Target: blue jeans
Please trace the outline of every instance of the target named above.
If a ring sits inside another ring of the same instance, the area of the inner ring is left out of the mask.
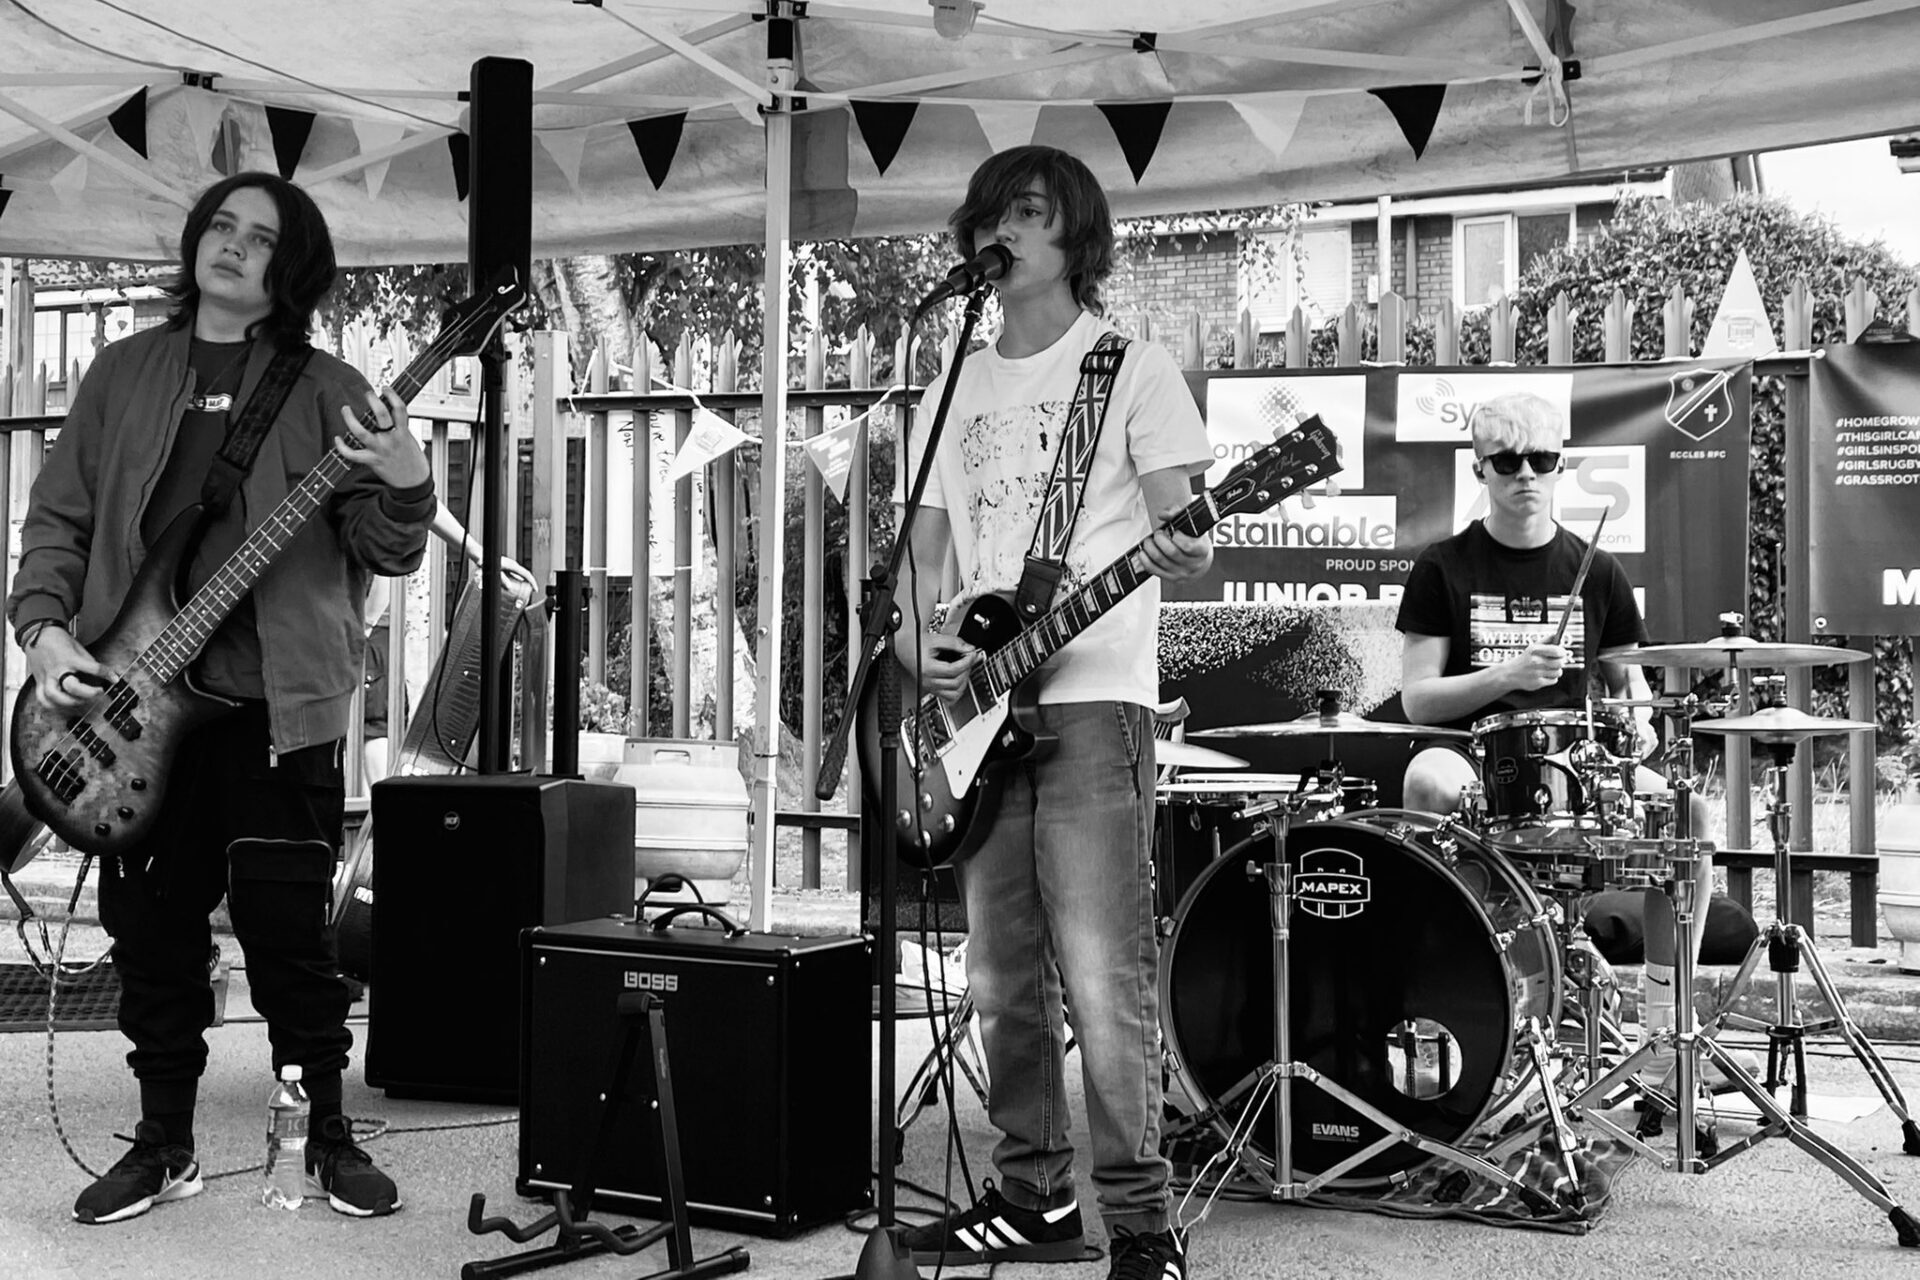
[[[1010,768],[983,798],[977,821],[991,824],[984,845],[957,868],[968,917],[967,977],[977,1010],[990,1078],[989,1118],[1002,1135],[992,1154],[1004,1197],[1019,1207],[1045,1211],[1074,1201],[1073,1157],[1064,1075],[1065,1001],[1081,1060],[1091,1141],[1091,1175],[1107,1226],[1154,1233],[1167,1228],[1169,1163],[1159,1153],[1162,1089],[1156,940],[1150,876],[1154,782],[1150,711],[1134,703],[1097,702],[1042,706],[1042,723],[1059,738],[1049,755]]]

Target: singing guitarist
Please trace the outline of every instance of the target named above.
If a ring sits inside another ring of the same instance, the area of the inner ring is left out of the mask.
[[[967,965],[991,1078],[989,1116],[1001,1135],[992,1155],[999,1179],[972,1208],[907,1234],[917,1264],[951,1266],[994,1261],[1076,1261],[1084,1254],[1075,1157],[1064,1105],[1064,1004],[1069,1004],[1089,1102],[1087,1167],[1109,1238],[1112,1276],[1124,1280],[1181,1280],[1185,1255],[1169,1224],[1168,1164],[1160,1155],[1161,1074],[1150,840],[1155,795],[1150,706],[1157,702],[1157,581],[1151,581],[1065,646],[1036,676],[1039,724],[1052,746],[989,777],[975,822],[986,826],[977,848],[957,866],[970,930]],[[1112,267],[1113,237],[1106,195],[1081,160],[1050,147],[1024,146],[994,155],[976,171],[950,224],[965,259],[996,242],[1012,254],[1012,267],[995,283],[1003,322],[996,340],[964,361],[902,577],[896,657],[922,691],[953,698],[983,650],[930,628],[939,603],[1017,588],[1036,536],[1086,355],[1106,331],[1098,289]],[[1058,597],[1150,536],[1143,553],[1156,579],[1198,576],[1212,563],[1210,542],[1153,529],[1186,504],[1213,455],[1193,399],[1168,352],[1150,342],[1131,342],[1113,378],[1092,458],[1070,527]],[[906,476],[916,469],[929,409],[909,442]],[[922,403],[938,404],[945,371]]]
[[[117,618],[136,572],[173,520],[201,500],[230,426],[277,379],[284,399],[224,510],[210,517],[181,567],[178,599],[187,600],[330,449],[355,466],[213,635],[187,674],[202,688],[237,705],[184,737],[154,832],[128,854],[104,860],[98,903],[122,987],[119,1020],[142,1105],[129,1150],[75,1200],[73,1218],[87,1224],[117,1223],[202,1190],[193,1122],[214,1005],[209,983],[210,913],[226,897],[255,1006],[268,1021],[273,1073],[261,1066],[259,1098],[282,1065],[299,1064],[312,1105],[306,1163],[309,1193],[349,1216],[387,1215],[402,1204],[395,1185],[354,1142],[342,1105],[349,998],[336,966],[327,897],[342,826],[344,739],[362,664],[361,606],[371,574],[405,574],[420,564],[435,503],[428,463],[405,423],[403,400],[376,397],[358,373],[322,352],[304,352],[315,310],[335,279],[335,253],[321,212],[299,187],[267,173],[241,173],[207,189],[186,217],[169,321],[107,346],[86,374],[31,494],[9,608],[40,701],[58,712],[83,709],[116,677],[88,649]],[[256,1142],[257,1111],[234,1120]]]

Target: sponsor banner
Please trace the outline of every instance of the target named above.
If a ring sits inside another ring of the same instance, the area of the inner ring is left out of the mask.
[[[1215,568],[1201,580],[1164,586],[1165,599],[1279,605],[1397,601],[1414,558],[1423,547],[1486,514],[1485,488],[1472,475],[1468,419],[1475,404],[1496,395],[1529,390],[1566,409],[1565,471],[1556,490],[1556,519],[1584,538],[1607,512],[1601,544],[1621,561],[1639,596],[1654,640],[1676,641],[1716,634],[1721,612],[1746,609],[1750,365],[1738,360],[1698,360],[1681,363],[1541,369],[1390,369],[1196,373],[1188,375],[1205,412],[1217,462],[1206,479],[1217,484],[1235,462],[1308,413],[1318,413],[1340,439],[1344,469],[1327,488],[1295,497],[1264,515],[1228,519],[1215,530]]]
[[[1920,344],[1834,345],[1810,361],[1809,605],[1815,634],[1920,634]]]

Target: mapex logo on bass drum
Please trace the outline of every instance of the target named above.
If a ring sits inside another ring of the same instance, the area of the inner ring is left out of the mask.
[[[1303,855],[1294,883],[1295,895],[1304,911],[1321,919],[1336,920],[1351,918],[1361,913],[1370,898],[1371,885],[1364,873],[1364,862],[1360,856],[1346,850],[1324,848],[1313,850]]]

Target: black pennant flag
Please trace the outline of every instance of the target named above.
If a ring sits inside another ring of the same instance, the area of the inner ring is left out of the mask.
[[[1447,86],[1443,84],[1418,85],[1368,90],[1387,106],[1394,116],[1417,159],[1421,158],[1427,146],[1444,102]]]
[[[458,201],[464,202],[468,198],[470,178],[469,162],[470,142],[467,134],[457,132],[448,136],[447,141]]]
[[[670,172],[682,135],[687,113],[678,113],[628,121],[628,126],[637,150],[654,188],[659,190]]]
[[[880,174],[884,175],[897,154],[917,111],[918,103],[853,99],[851,106],[859,131]]]
[[[1164,125],[1171,108],[1171,102],[1137,104],[1097,104],[1109,123],[1124,154],[1137,185],[1156,152]]]
[[[291,180],[300,160],[316,118],[315,113],[267,105],[265,111],[274,149],[277,169],[281,177]]]
[[[147,90],[144,86],[132,97],[112,112],[108,118],[111,128],[122,141],[144,159],[148,158],[147,141]]]
[[[3,217],[8,204],[13,194],[11,190],[0,188],[0,217]]]

